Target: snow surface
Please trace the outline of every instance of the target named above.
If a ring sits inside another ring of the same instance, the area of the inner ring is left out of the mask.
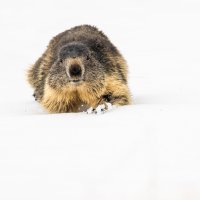
[[[42,1],[38,0],[0,0],[0,89],[1,93],[0,104],[0,200],[34,200],[39,199],[58,200],[134,200],[200,200],[200,53],[200,5],[199,0],[170,0],[166,1],[152,0],[97,1],[87,0],[83,1],[71,0]],[[72,114],[47,114],[32,98],[32,90],[26,82],[25,77],[25,72],[28,66],[33,63],[40,56],[51,37],[64,30],[76,25],[85,23],[95,25],[104,31],[119,48],[128,62],[130,71],[129,84],[134,97],[134,105],[117,108],[102,115]]]

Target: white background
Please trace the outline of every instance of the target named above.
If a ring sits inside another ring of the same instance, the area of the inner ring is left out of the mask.
[[[31,0],[0,0],[0,7],[0,200],[33,200],[37,199],[60,200],[133,200],[195,200],[200,199],[200,52],[200,2],[196,0],[136,0],[111,1],[105,0],[98,1],[90,0],[81,1],[73,0]],[[111,40],[120,50],[128,62],[129,68],[129,83],[134,99],[134,105],[118,108],[103,115],[69,114],[47,114],[32,98],[33,91],[26,82],[25,73],[29,65],[33,64],[45,49],[50,39],[55,35],[69,28],[81,24],[90,24],[95,25],[105,32]]]

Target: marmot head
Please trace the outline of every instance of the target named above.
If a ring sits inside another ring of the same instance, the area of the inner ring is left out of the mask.
[[[101,81],[104,77],[104,73],[103,68],[100,63],[95,57],[92,51],[85,44],[78,42],[72,42],[68,44],[64,46],[63,46],[59,49],[57,59],[51,68],[47,77],[47,81],[49,85],[53,88],[58,89],[68,86],[78,87],[84,83],[89,83]]]

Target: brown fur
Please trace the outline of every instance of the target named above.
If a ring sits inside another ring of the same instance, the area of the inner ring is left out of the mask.
[[[127,66],[126,62],[114,45],[111,43],[105,35],[94,27],[86,25],[83,25],[64,32],[58,35],[52,39],[46,51],[28,71],[27,78],[28,76],[28,81],[35,91],[34,95],[39,102],[51,113],[64,112],[79,112],[82,104],[87,108],[91,107],[95,108],[102,103],[109,102],[115,105],[127,105],[131,103],[131,96],[127,84]],[[62,67],[59,68],[59,60],[58,53],[63,45],[67,44],[74,41],[85,41],[88,37],[88,45],[93,45],[95,42],[95,48],[100,48],[100,51],[95,51],[97,57],[91,57],[89,61],[84,61],[85,57],[79,57],[75,59],[65,59],[65,66],[67,66],[76,63],[84,67],[91,65],[91,67],[86,67],[85,80],[79,84],[70,84],[66,78]],[[99,54],[101,58],[105,58],[105,61],[98,59]]]

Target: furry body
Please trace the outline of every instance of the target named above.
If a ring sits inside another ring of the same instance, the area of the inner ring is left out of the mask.
[[[62,112],[79,112],[82,104],[87,108],[91,107],[95,108],[100,104],[107,102],[109,102],[115,105],[127,105],[131,103],[130,92],[127,85],[127,65],[125,60],[117,49],[101,31],[92,26],[86,25],[82,25],[73,28],[59,34],[52,39],[44,53],[28,71],[28,81],[34,89],[34,93],[35,99],[45,107],[48,111],[53,113]]]

